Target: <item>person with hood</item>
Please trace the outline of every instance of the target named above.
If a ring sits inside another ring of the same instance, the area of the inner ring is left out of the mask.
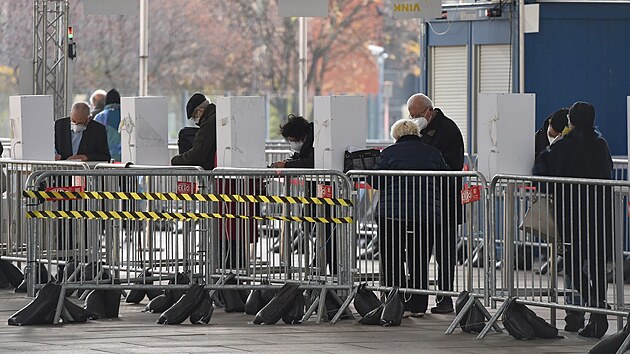
[[[579,292],[583,305],[598,308],[608,308],[606,301],[606,260],[612,256],[612,190],[608,187],[577,183],[557,183],[541,186],[553,195],[558,234],[565,246],[564,252],[565,276],[570,278],[573,290]],[[546,176],[611,180],[613,165],[608,144],[595,126],[595,109],[591,104],[584,102],[576,102],[571,106],[567,118],[571,131],[557,140],[537,156],[533,171],[535,175]],[[591,313],[588,323],[584,328],[584,313],[568,311],[565,318],[567,331],[577,332],[582,337],[601,338],[608,329],[607,315]]]
[[[426,290],[429,288],[428,275],[429,261],[435,238],[433,234],[442,222],[440,183],[429,177],[381,176],[374,179],[374,187],[379,190],[378,224],[381,272],[381,284],[387,286],[395,286]],[[375,165],[375,170],[450,171],[439,150],[424,143],[419,135],[419,126],[411,119],[401,119],[392,124],[391,135],[395,143],[383,149]],[[405,310],[404,317],[422,317],[428,308],[428,295],[413,294],[405,298]],[[409,272],[409,284],[406,280]]]
[[[535,134],[535,154],[536,156],[543,151],[550,145],[560,136],[568,132],[568,124],[567,115],[569,111],[567,108],[561,108],[550,115],[546,118],[541,129],[538,130]]]
[[[424,94],[416,93],[409,98],[407,104],[410,116],[419,125],[422,142],[439,150],[451,171],[462,171],[464,164],[464,146],[462,133],[456,123],[445,115],[439,108],[435,108],[431,99]],[[463,209],[461,201],[462,178],[445,178],[443,182],[447,188],[442,189],[442,194],[443,209],[447,209],[442,214],[442,221],[435,233],[435,258],[438,266],[437,277],[438,289],[442,291],[453,291],[454,274],[456,265],[457,237],[458,225],[462,224],[464,220]],[[451,297],[437,295],[436,300],[436,306],[431,308],[431,313],[444,314],[454,312],[453,303]]]
[[[207,170],[211,170],[215,168],[216,148],[216,105],[212,103],[201,93],[197,92],[191,96],[186,105],[186,114],[189,119],[193,119],[195,123],[199,128],[194,138],[192,146],[189,150],[181,154],[174,156],[171,160],[171,165],[178,165],[199,166]]]
[[[121,119],[120,100],[120,94],[116,89],[112,89],[106,93],[105,106],[102,111],[95,116],[94,120],[105,126],[107,131],[107,138],[110,151],[111,159],[120,162],[121,160],[121,134],[119,131],[119,127]]]

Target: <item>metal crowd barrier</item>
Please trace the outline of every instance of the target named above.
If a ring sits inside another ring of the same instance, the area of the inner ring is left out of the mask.
[[[558,309],[617,316],[619,330],[623,324],[623,317],[627,316],[625,278],[630,275],[624,272],[623,233],[628,221],[627,207],[630,183],[619,181],[564,178],[551,178],[496,175],[490,184],[491,214],[490,239],[496,242],[498,253],[488,252],[488,263],[498,265],[489,289],[493,303],[503,301],[501,306],[478,338],[483,338],[505,310],[508,298],[517,296],[517,301],[529,305],[550,308],[551,323],[555,325]],[[540,271],[539,264],[546,259],[548,266],[545,271]]]
[[[0,159],[0,192],[2,196],[0,203],[0,220],[1,224],[0,235],[0,255],[3,259],[21,262],[26,261],[26,245],[27,239],[25,232],[25,215],[27,200],[22,197],[22,192],[26,186],[26,181],[29,175],[35,171],[68,170],[88,170],[89,168],[87,164],[81,162],[59,161],[36,161],[20,160]],[[54,183],[49,186],[54,188]]]
[[[617,158],[613,158],[613,179],[615,180],[619,180],[624,181],[628,180],[628,159]]]
[[[486,180],[480,173],[474,172],[369,171],[349,171],[349,175],[357,192],[357,200],[355,204],[355,225],[357,233],[357,254],[352,257],[355,270],[354,283],[367,283],[368,290],[387,291],[397,285],[405,296],[409,311],[422,312],[427,310],[427,296],[447,297],[456,296],[463,290],[469,291],[473,297],[489,299],[489,294],[485,291],[493,279],[488,277],[483,255],[488,227],[487,214]]]
[[[33,293],[44,279],[38,279],[37,264],[45,264],[49,269],[70,263],[91,270],[82,272],[80,277],[73,277],[66,271],[57,270],[60,280],[67,289],[80,289],[184,288],[188,286],[177,282],[177,274],[184,274],[188,280],[203,283],[210,289],[240,288],[245,289],[289,283],[299,284],[302,288],[318,290],[319,295],[305,316],[305,320],[318,308],[318,322],[322,319],[324,302],[328,291],[338,290],[348,294],[352,288],[352,277],[349,253],[353,243],[351,184],[345,175],[332,171],[304,170],[251,170],[217,169],[213,171],[193,171],[181,169],[106,169],[102,167],[93,171],[49,171],[32,173],[25,195],[30,198],[28,244],[29,293]],[[42,192],[38,186],[68,179],[81,179],[85,187],[84,192]],[[280,222],[280,238],[272,228],[259,227],[263,221]],[[221,283],[230,272],[236,275],[237,285],[229,285]],[[155,280],[156,284],[134,284],[147,279]],[[281,253],[273,252],[276,239]],[[152,271],[149,278],[144,271]],[[341,315],[343,307],[333,321]],[[175,284],[165,284],[168,279]]]

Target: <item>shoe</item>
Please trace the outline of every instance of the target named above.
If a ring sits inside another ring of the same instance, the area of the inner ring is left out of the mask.
[[[420,312],[404,311],[403,316],[403,318],[411,318],[409,317],[419,318],[424,317],[425,313],[424,312]]]
[[[591,314],[588,324],[582,329],[578,331],[578,335],[582,337],[591,338],[595,338],[599,339],[605,334],[608,328],[608,323],[607,316],[602,314]]]
[[[581,313],[571,312],[566,315],[565,320],[566,324],[565,325],[564,330],[568,332],[578,332],[584,325],[584,321],[585,319],[583,314]]]
[[[436,314],[444,314],[453,313],[454,311],[452,300],[449,298],[444,298],[443,300],[439,302],[436,306],[431,308],[431,313]]]

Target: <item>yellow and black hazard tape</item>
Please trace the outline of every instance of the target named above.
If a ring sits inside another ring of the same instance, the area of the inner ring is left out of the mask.
[[[352,217],[333,218],[315,217],[303,216],[305,217],[293,216],[251,216],[228,214],[206,213],[191,213],[143,212],[117,211],[30,211],[26,214],[27,218],[45,219],[101,219],[105,220],[110,219],[143,220],[159,221],[161,220],[182,221],[208,219],[226,219],[259,220],[290,221],[301,222],[335,224],[341,224],[352,223]]]
[[[194,194],[160,193],[98,192],[44,191],[37,191],[25,190],[22,196],[35,199],[38,198],[59,200],[62,199],[78,199],[87,200],[91,199],[102,200],[138,200],[161,201],[195,201],[218,202],[259,203],[302,204],[352,206],[352,201],[348,199],[334,198],[301,197],[281,196],[243,195],[213,194]]]

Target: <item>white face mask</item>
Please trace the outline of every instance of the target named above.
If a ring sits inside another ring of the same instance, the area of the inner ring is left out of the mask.
[[[193,122],[198,126],[200,125],[200,121],[201,117],[193,117]]]
[[[553,137],[549,135],[547,135],[548,139],[550,145],[554,142],[556,138]]]
[[[71,126],[70,127],[73,132],[78,133],[79,133],[85,130],[86,128],[86,126],[82,124],[78,124],[74,122],[71,122]]]
[[[299,153],[304,143],[305,142],[299,141],[294,142],[290,141],[289,144],[292,151],[297,152]]]
[[[424,117],[420,117],[418,118],[412,118],[419,128],[419,131],[421,131],[426,128],[428,124],[428,120]]]

